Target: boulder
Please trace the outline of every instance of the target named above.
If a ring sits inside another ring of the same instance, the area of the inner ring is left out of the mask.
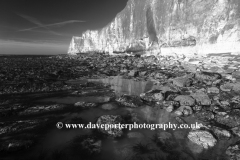
[[[216,146],[214,145],[218,142],[217,141],[210,132],[209,132],[205,130],[192,130],[194,131],[190,131],[188,135],[189,140],[192,141],[192,142],[202,146],[205,149],[212,148],[210,147]]]
[[[196,100],[197,104],[202,105],[211,105],[211,100],[208,96],[207,94],[201,93],[192,93],[191,96],[192,97]]]
[[[127,107],[136,108],[142,106],[143,102],[142,104],[142,100],[137,96],[129,95],[124,94],[126,95],[119,96],[121,97],[116,98],[116,101],[122,105],[126,106]]]
[[[226,140],[231,138],[231,133],[228,131],[224,129],[217,127],[212,127],[211,129],[218,138],[220,140]]]
[[[111,126],[112,125],[118,124],[122,122],[123,121],[121,116],[115,115],[104,115],[100,117],[97,120],[96,124],[100,126],[103,124],[104,125],[105,125],[102,129],[102,127],[98,128],[100,132],[107,135],[111,137],[118,137],[122,136],[123,133],[122,128],[118,127]],[[107,126],[106,128],[106,124],[110,126],[108,128]]]

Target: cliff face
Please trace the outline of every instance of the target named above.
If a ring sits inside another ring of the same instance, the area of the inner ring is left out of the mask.
[[[208,53],[240,52],[240,0],[129,0],[126,7],[118,14],[114,20],[101,30],[91,31],[87,31],[80,37],[73,37],[69,49],[68,53],[71,54],[87,52],[121,52],[148,51],[152,53],[159,53],[166,54],[174,52],[177,53],[197,53],[201,54]]]

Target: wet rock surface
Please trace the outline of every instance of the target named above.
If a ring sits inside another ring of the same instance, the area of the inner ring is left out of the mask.
[[[226,153],[230,158],[230,160],[236,160],[240,159],[240,146],[239,142],[235,144],[228,147],[226,151]]]
[[[118,123],[119,124],[123,122],[123,121],[121,117],[121,116],[108,115],[104,115],[100,117],[99,117],[96,123],[96,124],[100,126],[104,124],[108,124],[109,126],[104,127],[100,127],[100,132],[108,135],[112,137],[121,137],[123,133],[122,128],[118,127],[116,127]],[[112,127],[109,125],[116,125],[114,128],[114,126]]]
[[[140,98],[136,96],[124,95],[121,96],[116,99],[117,102],[124,106],[129,107],[135,108],[139,107],[143,104]]]

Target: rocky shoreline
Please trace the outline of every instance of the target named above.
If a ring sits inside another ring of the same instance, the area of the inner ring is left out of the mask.
[[[72,56],[59,56],[53,60],[62,59],[70,59],[79,65],[74,75],[75,79],[66,79],[65,84],[66,92],[63,96],[68,96],[81,97],[82,99],[71,104],[47,102],[45,104],[35,101],[42,99],[40,94],[37,99],[32,98],[31,102],[23,97],[13,102],[14,96],[8,98],[4,97],[1,98],[0,131],[0,152],[7,156],[12,154],[22,152],[26,153],[39,142],[39,137],[43,138],[44,133],[38,134],[39,129],[43,130],[47,123],[54,125],[58,117],[62,117],[64,113],[81,112],[88,110],[99,108],[107,112],[95,119],[95,124],[134,123],[139,123],[141,117],[139,113],[130,111],[139,108],[144,117],[147,122],[157,122],[152,120],[158,114],[165,113],[171,115],[175,122],[179,124],[189,124],[193,122],[198,122],[202,125],[200,129],[188,129],[184,139],[187,139],[190,146],[187,150],[192,154],[184,153],[186,159],[200,159],[199,155],[203,154],[211,150],[220,150],[221,154],[216,156],[210,155],[205,159],[218,159],[224,155],[225,159],[238,160],[240,156],[239,140],[240,132],[240,60],[239,55],[224,54],[220,55],[211,55],[204,57],[199,57],[189,58],[182,56],[144,56],[146,57],[135,56],[82,55]],[[122,137],[127,133],[129,137],[145,137],[139,132],[128,133],[124,130],[116,129],[114,130],[97,130],[98,133],[79,138],[73,145],[80,147],[81,151],[87,153],[84,156],[92,158],[101,153],[102,139],[98,137],[114,137],[118,142],[118,137]],[[124,79],[130,79],[136,81],[152,81],[153,87],[138,95],[118,94],[109,86],[112,84],[102,84],[85,81],[91,79],[109,78],[113,76],[119,76]],[[123,151],[116,149],[114,153],[125,159],[128,152],[134,158],[141,156],[146,159],[152,159],[139,153],[139,148],[144,148],[149,155],[162,152],[152,146],[142,146],[142,143],[127,150]],[[172,152],[177,154],[174,149],[180,147],[172,146],[174,152],[164,151],[164,147],[171,144],[175,143],[173,133],[166,131],[158,135],[154,142],[163,152],[169,154],[164,158],[168,159]],[[116,115],[106,114],[110,111],[118,110],[120,107],[127,111],[127,115]],[[77,123],[88,123],[87,119],[77,119]],[[228,144],[222,148],[217,149],[218,143]],[[179,154],[181,158],[179,159],[184,159],[183,154]],[[67,67],[62,70],[69,70]]]

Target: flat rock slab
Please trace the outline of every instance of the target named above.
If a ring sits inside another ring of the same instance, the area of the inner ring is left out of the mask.
[[[196,100],[197,104],[202,105],[211,105],[211,100],[207,94],[203,93],[194,93],[190,95],[192,96],[190,97],[192,97]]]

